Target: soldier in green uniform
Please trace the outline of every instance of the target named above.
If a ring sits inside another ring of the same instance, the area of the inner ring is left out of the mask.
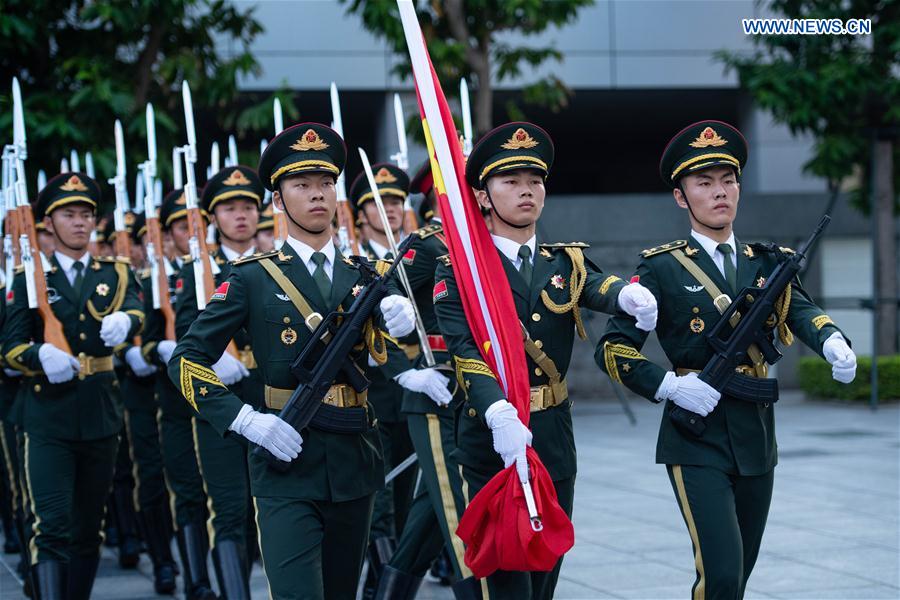
[[[210,506],[209,533],[220,592],[231,599],[249,598],[249,572],[255,555],[256,537],[253,527],[249,474],[247,468],[247,444],[237,436],[222,437],[203,416],[194,416],[194,432],[199,464]],[[225,283],[232,268],[230,261],[256,253],[253,243],[264,189],[255,171],[246,166],[231,166],[221,170],[208,180],[201,198],[201,207],[210,216],[219,236],[219,248],[212,258],[218,272],[215,276],[216,286]],[[247,330],[238,330],[231,348],[237,353],[224,352],[213,367],[219,377],[240,398],[256,410],[263,405],[263,385]],[[190,265],[181,272],[182,288],[176,304],[176,335],[180,339],[200,314],[197,306],[194,271]]]
[[[483,136],[467,160],[466,180],[476,191],[477,201],[492,217],[492,237],[509,280],[519,319],[527,333],[525,347],[531,384],[531,432],[522,424],[491,371],[484,362],[469,330],[449,260],[443,260],[436,270],[433,298],[439,325],[454,360],[458,380],[467,397],[458,423],[456,458],[461,465],[467,502],[503,467],[516,463],[521,480],[527,480],[525,446],[532,442],[554,482],[561,508],[572,515],[576,462],[571,410],[565,379],[576,331],[585,338],[580,312],[584,308],[616,315],[627,309],[639,318],[640,326],[652,328],[656,307],[646,289],[603,272],[584,255],[585,243],[550,244],[536,239],[536,224],[545,203],[545,181],[554,157],[553,143],[546,131],[530,123],[508,123]],[[494,598],[551,598],[562,561],[550,573],[495,572],[480,584],[482,596]],[[477,587],[469,579],[473,597],[477,597]]]
[[[166,323],[162,311],[154,309],[152,295],[144,292],[144,304],[147,317],[142,337],[142,354],[147,361],[161,368],[158,374],[155,388],[159,406],[159,430],[164,472],[170,495],[171,508],[182,567],[184,593],[188,600],[213,600],[217,597],[212,590],[207,568],[207,559],[209,543],[204,522],[207,516],[206,497],[195,453],[192,420],[195,413],[168,377],[165,368],[176,344],[165,336]],[[167,194],[160,209],[159,216],[161,228],[171,240],[176,255],[168,260],[168,289],[160,292],[166,294],[173,309],[180,294],[179,279],[181,270],[186,263],[190,236],[187,220],[186,200],[180,187]]]
[[[659,174],[672,189],[676,204],[689,212],[691,237],[643,251],[636,274],[657,300],[659,308],[658,337],[672,369],[652,363],[639,353],[648,335],[623,318],[612,318],[594,356],[610,377],[653,402],[666,402],[657,444],[656,463],[665,464],[679,506],[690,535],[695,559],[696,579],[692,589],[692,598],[741,598],[759,550],[770,504],[777,453],[774,431],[774,403],[777,398],[777,382],[767,379],[767,368],[761,357],[739,367],[735,377],[746,377],[762,391],[759,402],[743,401],[710,387],[697,376],[713,354],[702,333],[716,324],[721,314],[712,300],[722,294],[732,297],[747,286],[761,286],[779,262],[779,254],[792,251],[769,244],[747,244],[736,240],[733,228],[740,196],[740,175],[747,158],[747,144],[738,129],[719,121],[702,121],[686,127],[672,138],[662,156]],[[794,280],[780,300],[772,333],[784,344],[790,344],[794,335],[832,364],[834,379],[847,383],[855,377],[855,356],[839,329]],[[678,428],[668,415],[675,405],[705,418],[706,429],[698,436]],[[748,355],[758,355],[751,346]]]
[[[123,354],[128,367],[122,380],[127,437],[130,443],[130,453],[134,468],[135,487],[133,498],[142,535],[154,567],[154,586],[157,593],[172,594],[176,588],[174,562],[171,551],[171,517],[167,506],[168,494],[164,477],[157,413],[158,407],[156,385],[158,367],[144,358],[141,344],[132,343]],[[144,301],[145,315],[153,311],[151,271],[146,268],[140,271],[140,280]],[[144,214],[137,214],[131,227],[132,242],[135,247],[144,247],[147,230]],[[148,296],[151,301],[148,308]]]
[[[417,470],[410,467],[397,476],[376,494],[370,535],[369,562],[369,585],[374,587],[385,564],[391,559],[399,532],[403,529],[412,499]],[[414,452],[405,417],[401,412],[403,389],[397,381],[387,379],[376,366],[370,366],[365,373],[370,382],[367,401],[374,411],[383,450],[386,474]],[[379,216],[372,191],[365,173],[360,173],[350,187],[349,199],[355,222],[361,214],[368,225],[366,238],[361,244],[361,251],[371,260],[394,260],[383,224]],[[409,178],[403,170],[390,163],[372,164],[374,179],[381,196],[394,240],[399,243],[402,233],[405,200],[408,194]],[[419,352],[416,335],[410,340],[387,340],[407,353],[396,357],[405,372],[412,369],[412,361]]]
[[[28,307],[25,274],[16,275],[6,327],[5,358],[8,365],[32,376],[24,415],[26,471],[35,516],[32,563],[40,598],[89,598],[99,560],[103,508],[112,479],[119,432],[122,427],[121,399],[112,364],[112,350],[140,331],[143,315],[138,284],[125,261],[90,256],[87,247],[101,193],[98,184],[82,173],[63,173],[50,180],[38,197],[37,212],[57,241],[47,278],[50,306],[61,323],[72,354],[43,341],[41,318]]]
[[[421,478],[406,524],[399,538],[396,550],[381,579],[377,595],[379,599],[413,598],[425,573],[444,548],[451,548],[450,561],[455,578],[461,580],[472,576],[464,561],[464,546],[455,532],[465,507],[458,465],[452,453],[456,446],[456,415],[465,397],[455,380],[451,386],[456,393],[448,389],[448,382],[428,380],[418,381],[423,375],[417,375],[406,382],[405,390],[401,409],[407,418],[409,433],[417,455]],[[413,233],[414,241],[402,259],[428,338],[438,369],[452,373],[451,357],[437,324],[432,297],[437,258],[448,253],[438,210],[435,203],[430,162],[426,161],[419,169],[411,183],[411,191],[425,195],[419,211],[427,224]],[[421,355],[415,362],[419,374],[428,372]]]
[[[346,161],[345,143],[331,128],[315,123],[303,123],[286,129],[269,144],[260,161],[260,177],[286,215],[290,234],[282,249],[235,260],[229,277],[181,340],[169,364],[170,376],[188,400],[219,433],[229,439],[237,434],[269,450],[275,457],[292,463],[285,474],[270,469],[266,461],[252,453],[248,459],[264,566],[273,598],[354,599],[369,528],[374,492],[383,486],[383,464],[374,420],[364,397],[339,378],[322,401],[331,410],[340,410],[341,419],[316,420],[300,434],[277,416],[298,383],[289,366],[311,338],[310,325],[333,310],[347,310],[365,283],[356,265],[339,254],[331,239],[331,224],[336,208],[335,181]],[[212,368],[239,329],[248,330],[265,386],[265,406],[258,411],[228,388]],[[392,294],[382,300],[378,319],[384,319],[388,333],[395,337],[409,334],[415,325],[409,300]],[[368,326],[353,360],[362,369],[369,353],[384,361],[381,330],[374,322]]]

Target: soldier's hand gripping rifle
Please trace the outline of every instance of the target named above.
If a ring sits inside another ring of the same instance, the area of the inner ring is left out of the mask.
[[[280,412],[279,417],[299,432],[315,422],[317,418],[344,421],[360,421],[357,425],[364,430],[368,412],[363,408],[336,408],[321,402],[337,376],[342,373],[350,386],[358,393],[366,390],[369,384],[363,373],[349,357],[352,350],[359,343],[367,322],[385,297],[390,294],[388,283],[401,261],[396,259],[385,273],[378,275],[366,259],[354,255],[351,260],[355,260],[368,281],[347,312],[332,312],[316,326],[311,337],[291,366],[291,371],[300,383]],[[277,459],[263,447],[257,447],[252,451],[258,456],[264,457],[272,469],[281,472],[287,471],[291,463]],[[413,240],[410,236],[400,246],[397,251],[405,254]]]
[[[157,154],[155,130],[155,116],[152,104],[148,103],[146,107],[146,120],[148,159],[140,167],[144,183],[144,207],[148,240],[146,245],[148,262],[151,270],[151,291],[153,308],[161,312],[165,323],[165,339],[175,341],[175,313],[170,301],[167,267],[167,260],[164,254],[161,227],[154,191],[157,171]]]
[[[50,307],[42,255],[39,248],[32,209],[27,196],[27,188],[24,163],[27,157],[27,151],[23,104],[18,80],[13,78],[13,113],[14,143],[11,149],[13,164],[18,221],[21,258],[24,269],[29,308],[36,309],[44,324],[43,340],[71,355],[72,351],[65,337],[62,325]]]
[[[736,299],[727,306],[718,322],[706,333],[706,340],[713,349],[714,354],[699,375],[700,379],[718,391],[735,399],[752,402],[774,402],[777,398],[777,385],[774,380],[752,378],[735,372],[738,366],[755,362],[750,354],[759,352],[766,363],[774,364],[783,357],[772,341],[772,333],[778,322],[776,303],[803,267],[813,246],[831,220],[830,216],[825,215],[807,241],[795,253],[782,255],[779,262],[762,287],[747,287],[740,291]],[[696,437],[701,436],[706,426],[702,416],[674,405],[669,412],[669,417],[678,428]],[[720,309],[720,298],[727,304],[728,300],[724,295],[716,300],[716,306]]]

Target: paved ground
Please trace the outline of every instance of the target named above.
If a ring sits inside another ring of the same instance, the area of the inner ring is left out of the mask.
[[[749,583],[747,598],[825,599],[830,598],[900,598],[900,526],[897,521],[900,511],[900,406],[887,405],[874,412],[865,407],[806,401],[796,394],[785,394],[778,406],[777,423],[781,462],[777,469],[773,504],[759,562]],[[693,579],[691,546],[663,468],[652,463],[660,409],[638,398],[631,399],[638,423],[632,428],[616,402],[578,402],[575,408],[579,463],[575,513],[576,546],[566,558],[556,596],[561,599],[630,598],[639,599],[686,598]],[[113,554],[106,552],[95,589],[95,599],[153,599],[148,560],[143,558],[138,573],[118,570]],[[9,569],[17,557],[3,555],[0,567],[0,600],[22,597]],[[452,599],[449,590],[427,582],[418,596],[424,599]],[[253,579],[254,598],[267,598],[264,576],[257,566]]]

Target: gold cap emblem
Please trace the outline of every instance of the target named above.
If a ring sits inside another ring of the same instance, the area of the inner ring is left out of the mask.
[[[236,186],[241,185],[246,186],[251,185],[251,181],[243,174],[241,170],[235,169],[229,176],[228,178],[223,181],[223,184],[229,186]]]
[[[698,148],[705,148],[710,146],[717,147],[727,144],[727,140],[718,135],[716,131],[710,127],[706,127],[694,141],[689,144],[691,147]]]
[[[298,151],[319,150],[323,150],[329,147],[327,143],[323,141],[317,132],[310,128],[303,134],[291,148]]]
[[[518,128],[510,138],[501,147],[509,150],[513,150],[525,148],[527,149],[532,148],[538,145],[538,143],[527,131],[522,128]]]
[[[397,178],[385,167],[383,167],[375,174],[374,179],[376,184],[391,183],[396,182]]]
[[[84,192],[89,191],[87,187],[80,179],[77,175],[72,175],[64,184],[60,186],[60,190],[65,191],[79,191]]]

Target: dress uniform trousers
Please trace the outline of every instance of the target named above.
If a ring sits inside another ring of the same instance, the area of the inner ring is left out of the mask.
[[[730,474],[710,466],[667,465],[668,474],[691,538],[695,560],[696,578],[692,590],[692,598],[700,600],[707,599],[730,600],[743,598],[747,581],[756,561],[765,527],[772,494],[774,470],[755,476]]]
[[[131,457],[134,467],[135,487],[134,492],[136,509],[142,511],[165,505],[167,494],[163,472],[163,466],[157,419],[156,375],[140,378],[129,373],[122,381],[126,428],[130,445]]]

